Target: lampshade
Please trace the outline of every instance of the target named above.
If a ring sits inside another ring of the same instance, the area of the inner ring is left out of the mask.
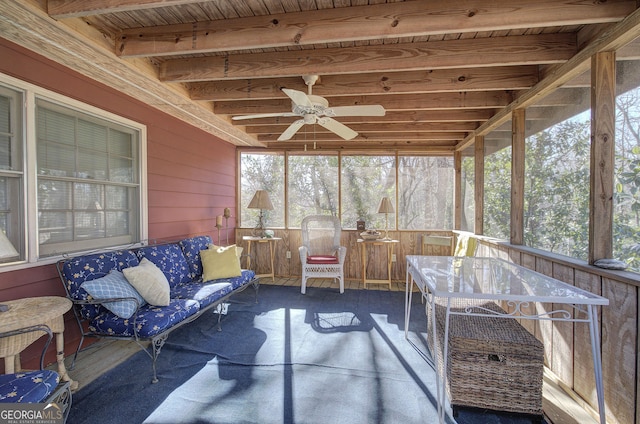
[[[256,209],[273,210],[274,208],[269,198],[268,192],[265,190],[257,190],[249,204],[247,208]]]
[[[388,197],[383,197],[381,201],[379,206],[378,213],[394,213],[394,208],[392,203]]]

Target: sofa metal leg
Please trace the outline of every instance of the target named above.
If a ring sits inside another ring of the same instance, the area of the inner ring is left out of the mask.
[[[153,338],[151,343],[153,351],[152,356],[152,366],[153,374],[152,383],[158,383],[156,364],[158,356],[168,337],[168,334],[163,334],[155,338]]]

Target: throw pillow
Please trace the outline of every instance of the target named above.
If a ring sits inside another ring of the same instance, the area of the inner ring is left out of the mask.
[[[244,248],[236,245],[236,254],[239,260],[241,258],[242,254]],[[218,246],[214,244],[208,244],[208,249],[214,249],[224,248],[224,246]],[[226,247],[230,247],[232,246],[228,246]]]
[[[112,298],[122,298],[129,297],[137,299],[139,306],[146,304],[144,299],[126,279],[122,273],[116,270],[112,270],[104,277],[85,282],[82,286],[95,300],[100,300]],[[132,300],[121,300],[123,301],[103,302],[101,304],[116,315],[122,318],[127,319],[131,317],[136,310],[137,306],[136,302]]]
[[[200,254],[203,266],[203,281],[207,281],[224,278],[237,277],[241,275],[241,271],[240,262],[237,255],[236,245],[224,247],[211,245],[209,249],[200,251]]]
[[[165,275],[157,266],[147,259],[143,258],[138,266],[123,269],[123,274],[129,282],[140,294],[148,303],[154,306],[168,306],[170,302],[170,289],[168,281]]]

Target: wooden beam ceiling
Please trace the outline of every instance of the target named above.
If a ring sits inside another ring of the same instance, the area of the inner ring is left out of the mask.
[[[0,28],[11,40],[75,68],[89,76],[131,94],[236,145],[265,146],[278,149],[309,148],[309,135],[313,133],[315,149],[390,149],[448,154],[454,149],[465,149],[476,138],[503,124],[515,107],[537,106],[526,118],[542,124],[551,114],[543,108],[576,107],[576,95],[589,88],[584,61],[592,54],[605,48],[624,47],[619,55],[639,56],[638,27],[632,24],[638,6],[635,0],[611,0],[604,2],[564,0],[512,0],[505,2],[478,0],[383,0],[371,5],[357,1],[225,0],[47,0],[29,0],[11,5],[0,21]],[[335,118],[361,134],[347,143],[318,125],[306,125],[284,146],[275,139],[298,117],[277,117],[232,121],[230,117],[238,115],[291,112],[292,105],[282,88],[307,91],[302,75],[319,75],[312,94],[324,97],[331,107],[380,104],[387,110],[385,116]]]

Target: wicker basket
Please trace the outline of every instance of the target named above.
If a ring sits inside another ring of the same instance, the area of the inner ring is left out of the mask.
[[[470,407],[542,416],[543,344],[513,319],[470,316],[450,315],[446,387],[455,415],[457,407]],[[444,336],[443,326],[445,315],[445,307],[436,303],[437,329],[440,347],[442,347]],[[505,312],[493,302],[479,302],[475,301],[474,305],[500,312]],[[433,340],[431,323],[429,323],[428,340],[429,347],[433,353]],[[442,349],[438,355],[438,368],[443,370]],[[452,310],[463,310],[460,304],[452,305]],[[471,304],[465,300],[465,305]]]

